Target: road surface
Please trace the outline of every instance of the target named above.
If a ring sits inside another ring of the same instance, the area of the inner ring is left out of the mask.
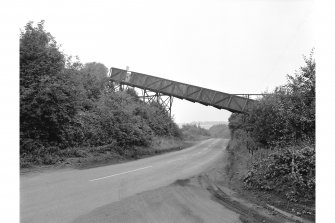
[[[80,216],[84,216],[91,212],[107,205],[114,205],[119,203],[122,207],[122,201],[141,192],[152,190],[168,185],[179,179],[184,179],[195,175],[203,171],[220,158],[227,144],[227,140],[219,139],[211,139],[200,142],[189,148],[179,151],[125,163],[83,170],[62,170],[54,172],[25,175],[21,176],[20,183],[20,214],[21,222],[45,223],[50,222],[79,222]]]

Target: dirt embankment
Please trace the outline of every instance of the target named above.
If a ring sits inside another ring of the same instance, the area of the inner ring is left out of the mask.
[[[280,223],[285,222],[301,222],[305,223],[314,222],[314,220],[300,217],[278,208],[274,207],[272,203],[262,196],[262,194],[249,191],[243,189],[242,181],[240,180],[246,170],[245,166],[249,165],[247,156],[243,156],[243,154],[237,153],[231,153],[228,148],[221,162],[216,163],[212,168],[198,176],[197,179],[200,185],[208,190],[211,194],[213,199],[221,204],[225,207],[239,214],[241,222],[255,223],[262,222]]]
[[[286,199],[286,198],[271,191],[246,190],[244,186],[243,180],[247,173],[251,168],[253,160],[257,160],[257,156],[266,156],[268,151],[260,151],[253,155],[247,151],[244,147],[231,145],[227,147],[226,165],[227,164],[224,168],[224,172],[226,180],[221,182],[221,183],[237,192],[239,194],[248,200],[259,205],[284,213],[289,216],[299,216],[298,219],[308,219],[308,221],[315,222],[315,205],[309,203],[297,202],[293,202]]]

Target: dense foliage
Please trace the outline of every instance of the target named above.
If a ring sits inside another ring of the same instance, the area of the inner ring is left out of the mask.
[[[210,137],[210,133],[205,129],[200,126],[201,125],[191,124],[186,124],[182,126],[181,130],[184,138],[188,140],[199,140]]]
[[[244,180],[245,183],[248,188],[256,188],[262,190],[271,190],[280,194],[281,193],[288,199],[295,202],[299,200],[301,202],[315,199],[315,151],[313,147],[307,146],[291,146],[293,147],[284,148],[280,150],[276,150],[270,153],[265,158],[257,159],[253,163],[252,168],[248,173]]]
[[[306,65],[302,67],[294,76],[288,76],[288,83],[283,86],[277,87],[273,93],[263,97],[249,115],[236,114],[232,114],[229,120],[229,127],[231,130],[233,138],[241,143],[252,153],[260,149],[269,151],[266,156],[253,160],[252,168],[248,173],[244,181],[247,188],[275,191],[293,201],[307,199],[314,199],[315,193],[315,62],[312,52],[309,58],[305,58]]]
[[[35,28],[30,21],[21,33],[20,40],[20,150],[21,166],[26,166],[32,164],[52,164],[61,160],[70,153],[69,148],[87,147],[96,148],[106,148],[111,152],[121,154],[127,153],[127,150],[148,146],[154,136],[162,136],[181,137],[180,131],[165,109],[161,105],[153,103],[149,105],[144,103],[137,98],[136,92],[132,89],[122,92],[114,92],[107,78],[107,68],[103,64],[94,62],[85,64],[81,64],[79,60],[72,62],[72,57],[66,57],[60,50],[53,36],[44,30],[44,23],[42,20]]]
[[[219,124],[211,126],[208,130],[211,136],[215,138],[220,138],[229,139],[230,137],[230,132],[229,127],[225,124]]]

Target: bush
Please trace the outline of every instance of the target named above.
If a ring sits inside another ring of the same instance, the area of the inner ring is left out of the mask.
[[[252,168],[244,179],[244,182],[247,188],[252,189],[256,189],[274,191],[284,196],[291,201],[295,202],[299,200],[310,200],[315,198],[315,148],[311,146],[298,147],[296,146],[283,149],[277,149],[269,154],[266,158],[260,159],[253,162]]]

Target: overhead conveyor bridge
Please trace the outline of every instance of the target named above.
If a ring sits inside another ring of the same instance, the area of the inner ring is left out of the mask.
[[[219,109],[224,109],[232,112],[241,113],[246,113],[255,105],[255,100],[253,100],[248,97],[242,97],[234,94],[230,94],[209,89],[187,84],[165,79],[153,76],[131,71],[111,67],[109,75],[110,75],[110,81],[120,84],[139,88],[145,90],[149,90],[158,94],[187,100],[192,102],[196,102],[208,106],[212,106]],[[172,101],[170,104],[170,113],[171,111],[171,105]]]

